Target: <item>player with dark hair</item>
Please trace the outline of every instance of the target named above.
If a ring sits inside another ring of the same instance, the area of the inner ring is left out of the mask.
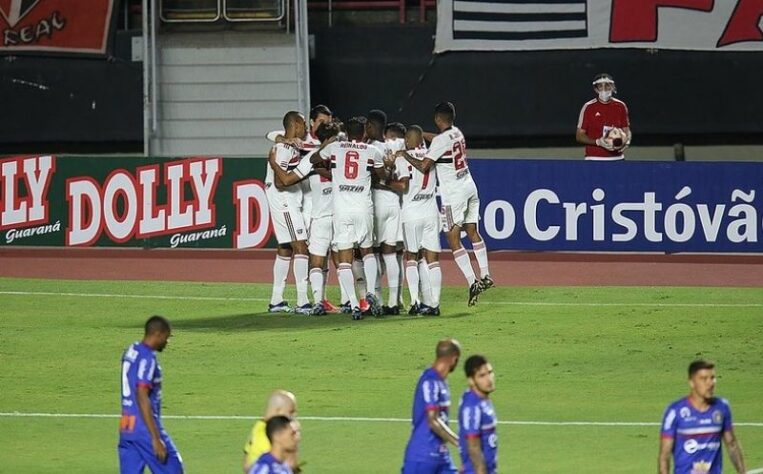
[[[287,461],[288,457],[297,450],[300,435],[298,426],[290,417],[279,415],[269,419],[266,424],[266,435],[271,444],[271,450],[260,457],[248,472],[251,474],[293,474],[293,470],[289,465]]]
[[[404,139],[407,130],[405,125],[399,122],[391,122],[386,126],[384,136],[386,141],[387,140]]]
[[[303,199],[302,188],[297,184],[287,185],[278,179],[274,172],[276,166],[285,171],[294,169],[300,163],[300,153],[298,149],[286,143],[278,143],[270,150],[274,155],[275,165],[271,164],[267,167],[265,182],[271,220],[278,244],[277,253],[273,269],[273,287],[271,301],[268,308],[269,312],[291,312],[292,308],[285,302],[283,297],[290,261],[294,255],[292,266],[297,288],[297,312],[308,314],[313,310],[307,296],[308,269],[307,228],[302,211]],[[283,121],[287,139],[304,136],[305,132],[305,121],[301,113],[294,111],[285,114]]]
[[[155,474],[179,474],[183,472],[183,465],[181,457],[172,440],[163,427],[161,420],[161,399],[162,371],[155,353],[164,350],[172,334],[169,321],[161,316],[152,316],[145,323],[143,340],[130,345],[123,354],[121,371],[122,375],[121,401],[122,411],[119,429],[120,433],[118,449],[121,474],[138,474],[143,472],[146,466]]]
[[[439,341],[436,347],[436,358],[434,364],[423,372],[416,386],[412,411],[412,432],[406,448],[402,470],[402,474],[455,474],[457,471],[451,459],[447,443],[458,446],[458,438],[448,425],[450,394],[446,378],[457,367],[461,351],[460,344],[454,339],[447,338]]]
[[[425,158],[420,161],[403,152],[398,152],[399,156],[403,156],[413,167],[425,174],[434,166],[436,170],[446,223],[446,235],[456,263],[466,279],[469,286],[468,305],[475,305],[480,292],[495,285],[489,272],[487,249],[478,229],[480,202],[476,186],[471,176],[466,157],[466,143],[463,133],[454,125],[455,117],[455,108],[451,102],[442,102],[434,108],[434,122],[440,133],[434,137]],[[469,257],[461,242],[461,232],[463,228],[472,244],[480,271],[480,280],[476,277]]]
[[[696,360],[689,365],[688,372],[689,396],[678,400],[668,406],[662,419],[660,448],[658,459],[658,469],[660,474],[669,474],[671,454],[675,462],[674,473],[679,474],[692,474],[696,473],[719,474],[723,473],[721,439],[727,445],[729,457],[738,473],[746,472],[741,446],[735,436],[729,403],[725,399],[714,397],[716,381],[715,364],[704,360]]]
[[[490,395],[495,389],[495,377],[492,366],[483,355],[471,355],[463,364],[469,387],[462,396],[459,408],[459,449],[461,457],[463,474],[493,474],[497,472],[497,418]]]
[[[360,305],[355,291],[352,264],[356,245],[362,257],[363,268],[368,288],[366,299],[370,306],[372,314],[377,315],[381,314],[381,307],[373,291],[377,274],[377,262],[372,252],[373,242],[373,204],[371,196],[371,186],[372,174],[382,181],[387,178],[382,155],[377,148],[364,142],[365,126],[365,118],[355,117],[348,120],[345,125],[348,141],[334,141],[319,151],[320,158],[331,162],[334,215],[333,221],[334,239],[339,259],[338,278],[348,295],[352,309],[352,320],[362,319]]]
[[[576,141],[585,145],[585,160],[603,161],[624,160],[623,152],[630,144],[632,136],[627,105],[622,101],[612,97],[617,91],[613,77],[605,72],[595,75],[592,85],[596,97],[585,103],[580,111],[576,134]],[[624,136],[612,140],[608,139],[609,133],[615,133],[614,130],[621,130]]]

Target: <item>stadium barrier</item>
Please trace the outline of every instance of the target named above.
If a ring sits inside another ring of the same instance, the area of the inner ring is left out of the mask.
[[[470,169],[481,195],[481,230],[490,250],[652,252],[721,252],[746,253],[763,251],[763,209],[760,196],[763,191],[763,163],[723,162],[710,163],[626,162],[584,162],[541,160],[470,160]],[[261,158],[231,158],[213,157],[161,158],[40,155],[0,159],[0,246],[112,246],[177,248],[259,248],[275,246],[263,180],[267,162]]]

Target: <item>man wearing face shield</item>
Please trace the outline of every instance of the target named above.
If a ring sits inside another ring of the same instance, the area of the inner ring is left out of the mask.
[[[613,97],[617,91],[613,77],[605,72],[595,75],[592,85],[596,97],[584,104],[580,113],[577,127],[576,138],[577,142],[585,145],[585,159],[596,161],[615,161],[624,159],[624,151],[630,144],[632,136],[627,105],[622,101]],[[622,136],[618,137],[615,128],[622,132]],[[607,137],[611,133],[611,137]]]

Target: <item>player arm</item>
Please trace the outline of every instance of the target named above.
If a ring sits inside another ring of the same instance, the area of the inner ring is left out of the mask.
[[[386,184],[390,189],[400,194],[404,194],[408,192],[410,178],[406,177],[402,177],[396,180],[391,180]]]
[[[422,160],[417,159],[408,154],[405,150],[401,150],[396,152],[396,156],[402,157],[412,166],[422,173],[427,174],[435,164],[434,160],[426,157]]]
[[[158,428],[153,417],[149,395],[150,387],[143,385],[138,385],[137,392],[137,400],[140,412],[144,422],[150,434],[155,455],[160,462],[165,462],[167,455],[167,450],[165,445],[160,436]]]
[[[435,136],[437,136],[437,134],[436,133],[428,132],[423,132],[422,136],[426,141],[431,143]]]
[[[576,141],[581,144],[593,146],[597,145],[596,140],[591,138],[587,135],[586,130],[581,128],[577,128],[576,135]]]
[[[736,437],[733,429],[729,429],[723,433],[723,440],[728,450],[729,457],[738,473],[746,473],[746,470],[741,446]]]
[[[288,144],[296,147],[301,149],[303,145],[302,139],[297,138],[293,138],[287,139],[284,135],[285,131],[272,131],[266,134],[265,138],[271,142]]]
[[[487,468],[482,450],[480,435],[475,436],[467,436],[466,440],[467,442],[467,449],[470,460],[474,469],[474,474],[488,474]]]
[[[269,163],[274,172],[274,176],[275,178],[274,183],[277,189],[283,189],[300,181],[302,177],[296,173],[283,170],[278,164],[276,157],[275,147],[270,152],[268,157]]]
[[[670,474],[670,461],[674,445],[674,438],[671,437],[661,436],[660,447],[658,459],[658,474]]]
[[[458,438],[448,425],[439,418],[437,409],[427,410],[427,418],[430,429],[439,437],[444,441],[449,442],[455,446],[458,446]]]

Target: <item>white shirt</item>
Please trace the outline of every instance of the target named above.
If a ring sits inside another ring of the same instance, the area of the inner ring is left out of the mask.
[[[415,220],[424,218],[437,217],[439,212],[435,197],[436,193],[436,179],[434,170],[430,169],[426,175],[418,170],[402,158],[398,158],[398,160],[404,160],[404,166],[399,166],[396,160],[396,165],[400,170],[400,174],[399,178],[409,178],[407,193],[403,194],[402,203],[402,210],[401,217],[403,222],[409,222]],[[406,151],[412,157],[418,160],[423,160],[427,153],[427,149],[424,147]]]
[[[371,197],[371,175],[374,168],[380,168],[384,166],[382,153],[375,147],[369,144],[355,141],[333,142],[320,152],[322,158],[331,160],[334,215],[350,213],[367,213],[373,211],[373,203]]]
[[[311,151],[304,156],[294,171],[301,179],[309,175],[310,185],[312,191],[310,195],[312,210],[311,218],[314,219],[324,217],[331,217],[333,214],[333,201],[332,196],[333,191],[331,179],[325,178],[316,173],[311,174],[314,170],[314,166],[310,160],[317,152],[317,148]],[[305,196],[305,202],[309,197]]]
[[[390,207],[400,207],[400,198],[398,194],[393,191],[385,189],[381,189],[373,188],[373,200],[375,208]],[[390,153],[394,154],[396,151],[405,149],[404,140],[400,138],[393,139],[382,141],[375,140],[370,143],[372,145],[379,149],[383,157]]]
[[[453,126],[437,135],[433,140],[426,156],[436,162],[436,171],[442,196],[455,195],[460,195],[469,190],[476,187],[470,174],[466,158],[466,146],[463,134],[457,127]]]
[[[289,186],[282,190],[277,189],[274,183],[275,175],[273,170],[268,163],[265,180],[266,192],[270,205],[274,209],[291,208],[301,210],[303,196],[301,187],[299,183]],[[300,155],[299,150],[289,145],[280,143],[274,146],[277,165],[286,172],[294,168],[300,163]]]

